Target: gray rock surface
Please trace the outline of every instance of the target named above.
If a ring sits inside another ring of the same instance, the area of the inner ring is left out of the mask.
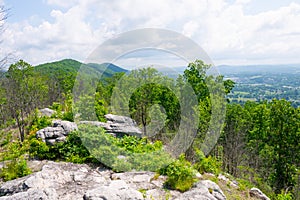
[[[82,121],[78,124],[87,124],[96,126],[104,128],[108,134],[111,134],[118,137],[122,137],[124,135],[130,135],[140,137],[142,136],[142,132],[137,126],[134,120],[128,117],[109,114],[105,115],[107,121],[106,123],[102,122],[94,121]],[[73,122],[66,121],[60,120],[54,120],[52,126],[40,130],[36,132],[36,137],[41,139],[48,144],[53,145],[58,142],[64,142],[66,139],[66,137],[71,131],[78,130],[77,124]]]
[[[7,182],[2,185],[0,189],[0,199],[14,200],[33,199],[45,199],[54,200],[60,199],[64,200],[75,199],[82,199],[85,192],[90,189],[94,188],[94,186],[102,186],[106,184],[107,180],[97,172],[86,165],[81,165],[69,163],[59,163],[49,162],[42,167],[42,171],[37,172],[25,177]]]
[[[251,188],[249,193],[251,197],[252,197],[262,200],[270,200],[262,191],[257,188]]]
[[[80,124],[88,124],[97,126],[101,127],[105,129],[107,133],[112,134],[119,137],[119,136],[128,135],[140,137],[142,136],[142,132],[138,127],[135,121],[129,117],[116,115],[108,114],[104,116],[107,120],[107,122],[106,123],[102,122],[92,121],[81,121]]]
[[[226,197],[220,188],[217,184],[209,180],[203,180],[196,183],[193,188],[186,192],[181,195],[180,197],[176,198],[176,200],[200,200],[198,199],[205,200],[226,200]]]
[[[129,187],[125,181],[121,180],[115,180],[108,183],[110,184],[106,186],[102,186],[86,191],[86,192],[83,197],[84,200],[96,200],[101,199],[106,200],[104,199],[115,200],[142,200],[144,199],[142,193]]]
[[[33,200],[37,199],[50,200],[76,200],[80,199],[87,200],[140,200],[145,199],[150,200],[154,199],[187,200],[197,200],[201,199],[214,200],[226,200],[224,194],[216,184],[210,181],[200,181],[194,185],[192,189],[184,193],[172,190],[168,191],[163,188],[163,184],[166,179],[164,176],[155,177],[155,173],[151,172],[135,172],[115,173],[110,170],[101,168],[97,169],[92,168],[87,165],[47,161],[46,163],[41,163],[42,170],[25,177],[3,183],[0,188],[0,200]],[[37,162],[33,164],[40,166]]]
[[[42,108],[44,109],[40,109],[39,112],[40,116],[45,116],[50,117],[56,112],[54,110],[47,108]]]
[[[55,144],[57,142],[62,142],[66,140],[66,137],[70,132],[78,129],[76,123],[67,121],[58,120],[54,120],[53,123],[52,127],[47,127],[36,132],[36,137],[39,138],[40,138],[45,142],[51,145]]]

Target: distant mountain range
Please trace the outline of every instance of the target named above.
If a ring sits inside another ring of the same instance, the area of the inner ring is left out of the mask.
[[[290,100],[294,106],[300,106],[300,95],[299,91],[300,87],[300,64],[282,64],[280,65],[248,65],[234,66],[224,65],[216,66],[216,67],[222,76],[223,74],[225,79],[230,79],[236,82],[236,84],[233,90],[228,96],[232,102],[237,102],[242,103],[248,100],[256,101],[267,100],[274,98],[280,99],[283,98]],[[84,75],[90,79],[105,79],[106,77],[110,77],[119,72],[128,72],[128,70],[110,63],[104,63],[100,64],[92,63],[82,63],[78,61],[70,59],[64,59],[64,60],[42,64],[35,66],[35,70],[48,77],[55,80],[63,87],[63,91],[67,91],[71,90],[79,70],[85,69]],[[187,67],[171,67],[169,68],[163,68],[159,70],[163,74],[176,79],[177,74],[182,74]]]
[[[63,60],[41,64],[34,67],[36,70],[43,74],[54,77],[58,75],[66,75],[70,73],[77,73],[80,67],[88,67],[92,72],[90,73],[100,73],[104,77],[111,77],[114,73],[121,72],[125,72],[131,71],[111,63],[100,63],[102,64],[94,63],[83,63],[73,59],[63,59]],[[221,75],[223,75],[226,77],[230,76],[237,74],[262,74],[266,73],[279,74],[283,73],[286,74],[292,73],[293,74],[300,74],[300,64],[280,64],[276,65],[237,65],[233,66],[229,65],[222,65],[216,66]],[[177,73],[182,74],[186,68],[186,65],[181,67],[171,67],[172,71],[167,68],[161,70],[164,74],[168,75],[168,73],[172,73],[172,78]]]
[[[64,59],[64,60],[42,64],[35,66],[35,69],[42,74],[52,77],[62,77],[75,76],[80,68],[88,69],[90,75],[97,77],[101,76],[103,78],[107,77],[111,77],[115,73],[122,72],[126,72],[130,71],[119,66],[115,65],[111,63],[104,63],[100,64],[94,63],[82,63],[78,61],[71,59]],[[224,65],[216,66],[216,67],[221,75],[224,75],[225,78],[230,78],[235,80],[241,76],[248,76],[268,74],[278,74],[276,75],[285,74],[300,74],[300,64],[282,64],[280,65],[242,65],[236,66]],[[183,66],[181,67],[174,67],[170,69],[164,68],[160,70],[163,74],[176,79],[178,73],[182,74],[187,67]]]
[[[243,74],[247,73],[248,74],[260,74],[264,73],[279,74],[299,73],[300,75],[300,64],[279,64],[277,65],[241,65],[237,66],[223,65],[217,66],[217,68],[221,74],[226,75],[239,74],[243,73]]]

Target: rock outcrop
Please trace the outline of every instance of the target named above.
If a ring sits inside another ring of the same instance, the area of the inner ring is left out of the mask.
[[[223,192],[217,184],[209,180],[202,180],[204,181],[200,181],[194,185],[194,187],[188,191],[184,193],[178,198],[175,199],[177,200],[197,200],[201,199],[213,200],[226,200],[226,197]]]
[[[67,163],[58,163],[49,161],[42,166],[42,170],[25,177],[6,182],[0,187],[0,200],[30,200],[34,199],[53,200],[77,200],[81,199],[86,200],[136,200],[149,199],[197,200],[201,199],[212,200],[224,200],[226,199],[223,193],[215,183],[205,180],[197,182],[192,189],[184,193],[172,190],[166,191],[163,187],[163,183],[167,177],[162,176],[156,177],[154,172],[135,172],[115,173],[109,170],[100,168],[93,169],[87,165]]]
[[[87,124],[96,126],[104,128],[108,134],[111,134],[117,137],[121,137],[125,135],[129,135],[133,136],[142,137],[142,131],[139,129],[134,120],[128,117],[109,114],[105,115],[107,122],[91,121],[82,121],[78,124]],[[66,137],[71,131],[78,130],[77,124],[73,122],[66,121],[60,120],[54,120],[52,126],[40,130],[36,132],[36,137],[41,139],[48,144],[53,145],[58,142],[62,142],[66,140]],[[45,115],[48,113],[48,109],[41,109]]]
[[[251,197],[252,197],[262,200],[270,200],[262,191],[257,188],[251,188],[249,193]]]
[[[43,108],[45,109],[40,109],[39,112],[40,116],[45,116],[50,117],[56,112],[54,110],[47,108]]]
[[[81,121],[80,124],[88,124],[97,126],[101,127],[105,129],[107,133],[112,134],[118,137],[122,137],[124,135],[128,135],[140,137],[142,136],[142,132],[138,127],[135,121],[129,117],[116,115],[108,114],[104,116],[107,120],[107,122],[106,123],[102,122],[92,121]]]
[[[47,127],[38,131],[37,130],[36,137],[41,139],[48,144],[52,145],[56,143],[57,142],[61,142],[66,140],[66,137],[70,132],[78,129],[77,125],[73,122],[58,120],[54,120],[53,123],[52,127]]]

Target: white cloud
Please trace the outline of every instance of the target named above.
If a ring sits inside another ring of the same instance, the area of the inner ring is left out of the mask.
[[[17,51],[16,55],[34,64],[69,57],[84,60],[94,48],[110,37],[122,32],[138,28],[146,28],[150,27],[170,29],[182,33],[196,41],[205,49],[216,64],[238,62],[252,63],[275,62],[300,62],[300,28],[299,24],[300,18],[300,4],[292,3],[278,9],[251,15],[244,14],[244,6],[252,2],[248,0],[238,0],[230,4],[224,0],[207,1],[203,0],[192,0],[180,1],[169,0],[161,1],[157,0],[141,1],[134,0],[120,1],[116,0],[108,1],[87,0],[83,1],[75,0],[67,1],[47,0],[47,4],[68,8],[64,11],[57,9],[48,14],[54,19],[50,21],[44,21],[34,26],[29,20],[9,25],[6,31],[4,42],[6,51]]]
[[[191,21],[187,22],[185,25],[184,23],[183,30],[183,34],[189,37],[190,37],[196,33],[197,33],[197,30],[199,30],[199,24],[197,22],[193,21]]]
[[[247,4],[251,2],[251,0],[236,0],[235,4]]]
[[[71,7],[75,5],[80,1],[78,0],[68,0],[64,1],[58,0],[46,0],[47,4],[55,6],[64,7],[62,8],[67,8]]]

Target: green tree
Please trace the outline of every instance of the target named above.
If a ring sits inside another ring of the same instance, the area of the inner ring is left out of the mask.
[[[251,127],[251,118],[250,114],[247,109],[242,106],[238,104],[227,104],[226,118],[225,125],[222,135],[219,141],[223,148],[223,168],[229,173],[237,177],[238,166],[242,165],[247,157],[246,152],[247,135]]]
[[[299,110],[291,106],[291,103],[285,100],[278,100],[274,99],[271,103],[264,102],[256,106],[253,111],[253,129],[249,132],[248,141],[248,146],[252,162],[250,165],[259,172],[259,173],[264,180],[268,181],[276,193],[280,193],[282,189],[292,188],[295,184],[295,175],[300,162],[300,147],[299,142],[300,138],[299,129],[300,125],[299,124],[300,119]]]
[[[211,149],[211,145],[215,144],[221,132],[224,121],[226,107],[225,94],[229,93],[234,86],[234,82],[230,81],[224,81],[223,76],[210,74],[211,65],[206,64],[200,60],[196,60],[188,65],[187,69],[184,72],[183,77],[179,77],[177,80],[178,83],[182,82],[189,83],[198,99],[199,125],[196,137],[191,147],[188,152],[189,156],[186,157],[193,160],[194,154],[194,148],[200,148],[205,154],[209,153]]]
[[[271,182],[277,193],[279,193],[281,189],[285,189],[295,184],[295,180],[293,180],[297,167],[296,165],[297,163],[299,168],[300,158],[300,150],[299,146],[300,136],[300,116],[298,110],[292,107],[290,102],[288,102],[285,100],[274,100],[271,102],[270,113],[270,122],[269,133],[266,141],[265,141],[268,145],[273,147],[273,156],[274,170],[271,175]]]
[[[6,98],[6,103],[7,109],[11,117],[16,120],[18,127],[20,135],[20,140],[23,141],[25,134],[25,127],[27,123],[27,119],[31,112],[40,107],[44,105],[48,92],[48,88],[45,83],[45,79],[34,72],[33,67],[29,64],[21,60],[16,63],[11,65],[8,70],[5,81],[4,85]]]
[[[162,131],[168,128],[172,129],[176,127],[176,125],[180,108],[179,106],[179,102],[174,93],[175,89],[175,81],[168,77],[164,76],[154,68],[149,67],[147,68],[139,69],[131,71],[130,74],[119,79],[116,85],[113,89],[112,106],[112,110],[120,114],[126,115],[130,114],[133,119],[141,126],[145,135],[155,135],[147,130],[148,125],[155,123],[155,119],[151,119],[150,116],[151,110],[154,109],[153,105],[159,105],[164,108],[160,110],[165,113],[167,117],[166,121],[157,128]]]

